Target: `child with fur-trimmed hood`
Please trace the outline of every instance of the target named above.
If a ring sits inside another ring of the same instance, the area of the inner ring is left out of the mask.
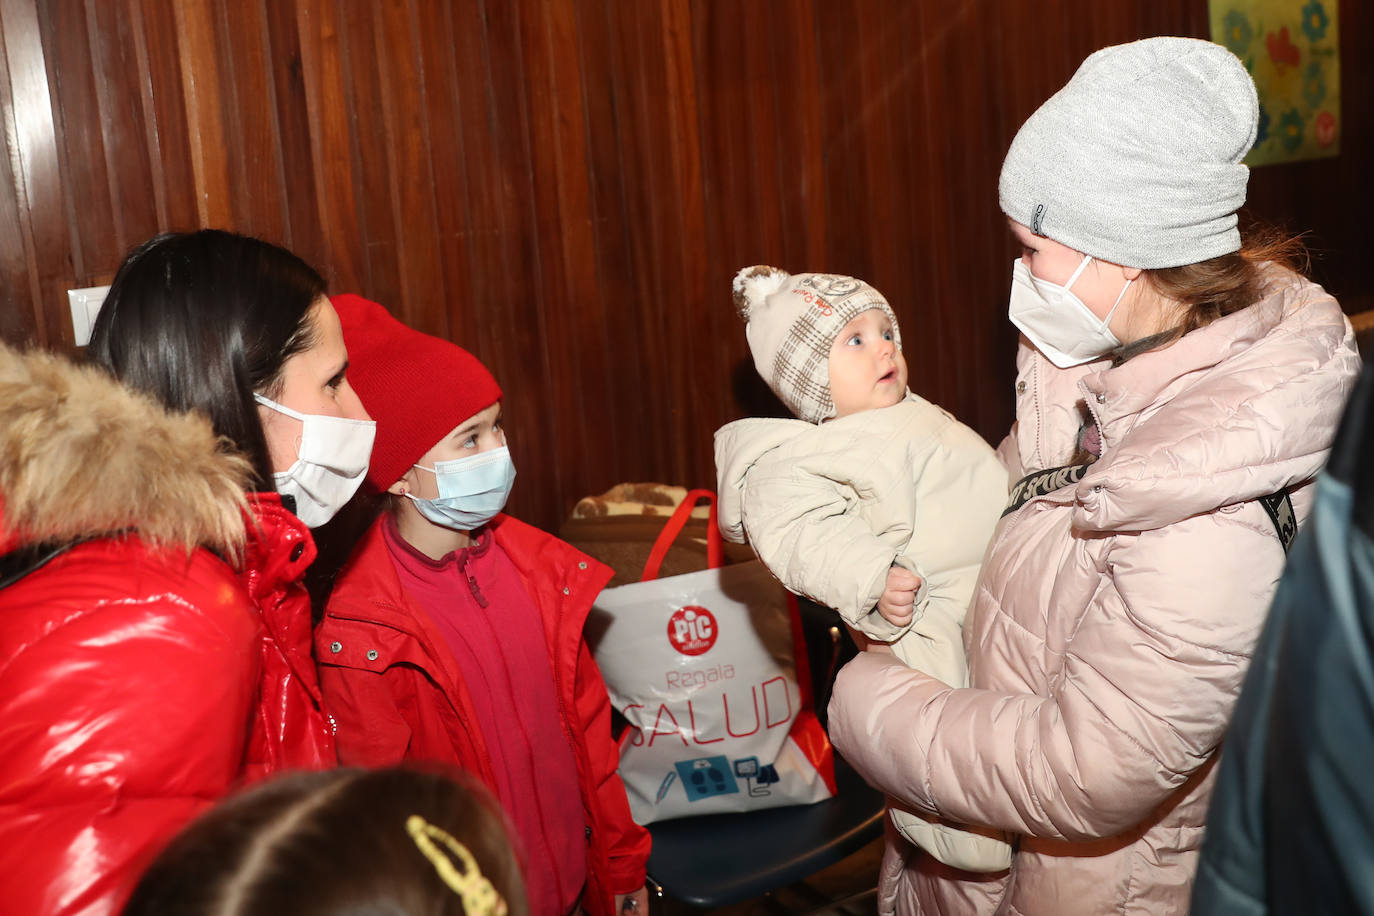
[[[984,550],[1007,499],[1009,477],[988,443],[950,414],[907,390],[907,373],[896,316],[885,298],[869,284],[850,277],[812,273],[793,276],[768,266],[739,270],[732,286],[757,371],[798,419],[747,418],[723,426],[715,435],[720,522],[725,538],[750,545],[788,589],[834,609],[868,639],[890,643],[903,662],[957,688],[969,684],[961,630]],[[995,830],[973,832],[894,808],[893,821],[904,836],[946,864],[967,870],[996,871],[1009,867],[1011,849]]]

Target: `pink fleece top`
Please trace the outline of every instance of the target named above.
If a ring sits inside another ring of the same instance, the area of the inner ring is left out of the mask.
[[[542,620],[513,563],[488,530],[480,529],[472,546],[434,561],[407,544],[388,517],[382,532],[402,586],[430,616],[449,646],[471,696],[496,779],[498,797],[511,819],[521,848],[531,915],[564,916],[579,902],[586,878],[585,826],[574,753],[564,731]]]

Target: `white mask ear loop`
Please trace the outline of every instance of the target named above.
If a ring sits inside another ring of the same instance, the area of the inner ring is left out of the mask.
[[[1108,314],[1102,321],[1102,327],[1109,329],[1110,322],[1134,279],[1128,279],[1119,294]],[[1073,285],[1094,258],[1089,255],[1085,255],[1078,267],[1064,285],[1064,290],[1069,291]]]
[[[287,407],[260,394],[255,392],[253,396],[256,402],[274,411],[300,421],[304,422],[305,418],[304,414],[293,409]]]
[[[1073,285],[1094,258],[1088,255],[1084,255],[1083,259],[1078,267],[1064,285],[1063,288],[1066,292],[1071,289]]]
[[[254,391],[253,396],[257,403],[275,412],[296,420],[302,424],[301,433],[296,436],[293,441],[294,450],[298,459],[303,444],[305,415],[268,398]]]
[[[1134,279],[1127,279],[1127,280],[1121,291],[1108,314],[1103,320],[1103,326],[1108,328],[1111,320],[1115,312],[1123,300],[1126,293]]]

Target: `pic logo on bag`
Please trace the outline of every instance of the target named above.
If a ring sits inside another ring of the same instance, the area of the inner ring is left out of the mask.
[[[717,623],[710,611],[703,607],[690,605],[677,609],[670,618],[667,627],[668,638],[673,647],[682,654],[690,656],[699,656],[710,650],[715,643],[718,633]]]

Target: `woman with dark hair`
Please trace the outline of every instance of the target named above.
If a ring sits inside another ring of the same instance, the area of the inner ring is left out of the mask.
[[[352,493],[366,472],[374,427],[344,378],[347,359],[338,321],[318,275],[291,253],[261,241],[215,230],[156,238],[135,250],[120,268],[94,330],[90,355],[104,369],[80,368],[48,355],[0,352],[0,701],[0,881],[15,912],[100,914],[114,911],[149,854],[190,817],[240,782],[285,770],[335,765],[332,724],[322,706],[311,650],[311,614],[301,578],[316,553],[307,524],[322,524]]]
[[[1022,256],[1014,262],[1008,318],[1023,332],[1016,386],[1016,423],[998,451],[1016,483],[988,546],[964,629],[971,686],[955,690],[903,665],[876,643],[839,673],[830,704],[831,739],[849,762],[901,806],[956,822],[1019,834],[1010,869],[992,876],[953,872],[896,838],[889,842],[881,873],[880,912],[1074,914],[1187,912],[1218,750],[1297,524],[1304,518],[1359,364],[1349,324],[1334,299],[1295,270],[1294,244],[1241,233],[1237,218],[1249,175],[1243,162],[1259,123],[1256,90],[1243,64],[1224,48],[1202,40],[1163,37],[1099,50],[1020,128],[1003,164],[998,196]]]
[[[203,412],[217,432],[253,463],[255,491],[278,491],[295,514],[311,528],[325,524],[352,495],[365,477],[375,427],[345,379],[347,357],[337,319],[319,274],[292,253],[259,240],[216,230],[156,237],[131,252],[115,277],[92,332],[89,356],[131,388],[150,394],[172,410]]]
[[[411,914],[415,916],[525,916],[528,912],[518,866],[501,809],[480,784],[461,775],[399,768],[378,770],[349,769],[293,774],[270,781],[225,801],[191,824],[171,842],[141,879],[122,916],[339,916],[362,913]]]

